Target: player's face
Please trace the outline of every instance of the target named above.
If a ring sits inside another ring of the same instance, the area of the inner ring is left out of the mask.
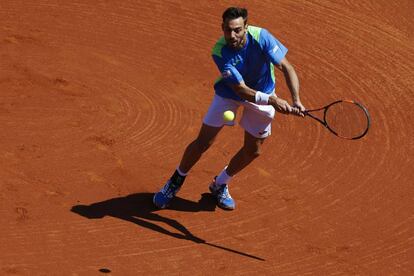
[[[222,28],[224,33],[224,37],[226,41],[229,46],[235,49],[242,49],[246,42],[246,38],[247,24],[245,24],[243,19],[244,18],[240,17],[235,19],[227,20],[222,24]]]

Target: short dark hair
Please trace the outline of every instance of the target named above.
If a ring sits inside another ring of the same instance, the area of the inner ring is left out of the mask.
[[[247,23],[248,13],[247,9],[238,7],[228,7],[224,12],[222,16],[223,22],[224,22],[227,20],[238,19],[236,18],[242,17],[244,21],[245,25]]]

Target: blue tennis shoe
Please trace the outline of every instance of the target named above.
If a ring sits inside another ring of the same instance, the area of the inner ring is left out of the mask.
[[[180,189],[184,181],[185,177],[181,176],[176,172],[174,174],[167,182],[159,192],[154,195],[153,200],[154,205],[159,208],[162,209],[166,208],[178,192]]]
[[[212,194],[216,199],[217,201],[217,205],[221,208],[225,209],[226,210],[234,210],[235,208],[235,202],[231,196],[229,192],[228,185],[226,184],[220,184],[216,183],[215,178],[211,184],[210,183],[209,189]]]

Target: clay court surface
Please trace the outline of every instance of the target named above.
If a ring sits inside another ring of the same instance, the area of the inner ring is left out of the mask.
[[[243,133],[239,126],[224,129],[213,146],[191,172],[176,201],[166,210],[155,210],[151,203],[152,196],[173,172],[186,146],[196,135],[213,94],[212,86],[219,74],[210,56],[211,49],[221,34],[221,14],[227,6],[242,3],[225,1],[25,1],[1,0],[0,8],[0,275],[137,275],[141,274],[204,275],[414,275],[413,130],[414,88],[414,2],[410,0],[390,1],[242,1],[250,13],[249,23],[267,28],[289,48],[288,57],[300,77],[302,101],[307,108],[320,107],[336,99],[349,98],[365,103],[372,115],[372,127],[366,137],[357,141],[340,140],[311,119],[278,115],[273,125],[273,135],[265,142],[263,155],[231,182],[230,190],[238,205],[235,211],[227,212],[217,208],[208,193],[208,184],[241,146]],[[277,71],[279,96],[289,99],[289,93],[282,75]]]

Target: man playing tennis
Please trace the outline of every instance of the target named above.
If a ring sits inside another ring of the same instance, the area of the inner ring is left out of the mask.
[[[225,168],[214,179],[208,188],[217,200],[217,205],[224,209],[231,210],[235,209],[235,203],[229,192],[228,185],[233,176],[237,174],[259,156],[261,147],[264,141],[271,133],[271,123],[277,111],[281,113],[302,116],[305,109],[300,100],[299,93],[299,82],[295,70],[286,58],[287,48],[283,45],[265,29],[247,25],[248,12],[245,8],[229,7],[223,14],[222,28],[224,36],[219,39],[212,51],[212,57],[221,73],[221,78],[215,82],[215,96],[204,119],[198,137],[187,146],[180,163],[175,172],[160,191],[154,195],[153,202],[159,208],[166,208],[181,187],[187,174],[213,142],[215,138],[224,125],[233,125],[233,122],[225,122],[223,118],[224,111],[231,110],[235,115],[238,107],[243,106],[243,113],[239,123],[245,131],[243,146],[233,157]],[[275,95],[275,87],[274,66],[283,72],[291,94],[293,105]]]

